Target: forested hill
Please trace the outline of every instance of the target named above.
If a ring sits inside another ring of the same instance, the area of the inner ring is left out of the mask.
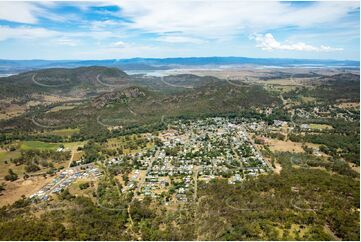
[[[99,88],[106,89],[116,85],[123,85],[128,84],[130,78],[126,73],[116,68],[112,68],[96,66],[92,66],[90,67],[81,67],[72,69],[58,68],[47,69],[27,72],[12,76],[0,78],[0,97],[4,98],[9,97],[22,97],[34,94],[41,94],[76,95],[83,92],[92,92]]]
[[[125,127],[135,125],[145,124],[153,122],[158,122],[164,117],[192,116],[193,117],[210,114],[235,113],[243,109],[254,107],[261,107],[273,105],[280,103],[280,99],[275,95],[269,92],[262,87],[257,85],[234,86],[224,81],[212,79],[210,82],[199,82],[197,86],[190,88],[170,87],[176,89],[182,89],[182,91],[176,92],[162,91],[164,89],[152,90],[148,87],[140,86],[126,86],[120,89],[103,93],[84,101],[70,109],[61,109],[49,112],[55,105],[40,107],[15,118],[0,122],[0,128],[8,130],[18,129],[39,129],[39,125],[35,125],[40,122],[44,126],[79,127],[91,122],[98,126],[121,126]],[[35,116],[37,121],[32,120]],[[173,83],[178,83],[177,80]]]

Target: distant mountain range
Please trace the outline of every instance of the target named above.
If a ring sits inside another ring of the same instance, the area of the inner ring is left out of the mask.
[[[295,59],[273,58],[258,58],[236,57],[187,57],[185,58],[143,58],[121,59],[95,60],[8,60],[0,59],[0,74],[12,74],[32,70],[47,68],[52,68],[56,67],[69,68],[98,65],[99,66],[116,67],[125,70],[162,70],[178,68],[188,68],[192,67],[197,68],[213,68],[225,66],[233,66],[250,65],[284,67],[328,67],[351,68],[360,68],[360,62],[351,60],[332,60],[310,59]]]

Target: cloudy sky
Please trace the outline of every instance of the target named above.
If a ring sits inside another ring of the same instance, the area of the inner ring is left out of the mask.
[[[225,56],[270,57],[333,59],[344,59],[359,60],[360,6],[358,1],[282,2],[275,1],[207,0],[163,0],[66,1],[0,1],[0,59],[103,59],[145,57]]]

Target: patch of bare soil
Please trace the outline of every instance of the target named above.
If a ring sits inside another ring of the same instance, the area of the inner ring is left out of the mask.
[[[52,177],[49,177],[45,178],[41,176],[37,177],[32,177],[26,180],[20,179],[16,181],[12,182],[5,182],[5,189],[7,189],[1,193],[4,194],[0,196],[0,206],[5,206],[3,205],[11,204],[20,199],[21,199],[22,195],[24,195],[27,197],[35,193],[52,180]]]

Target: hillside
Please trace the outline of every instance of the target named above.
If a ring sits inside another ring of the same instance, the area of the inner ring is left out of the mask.
[[[30,99],[31,95],[38,94],[58,95],[82,97],[97,91],[105,89],[109,90],[116,87],[118,85],[124,85],[128,83],[129,77],[126,73],[116,68],[112,68],[94,66],[90,67],[83,67],[71,69],[57,68],[26,72],[18,75],[0,78],[0,98],[15,98],[26,97]]]
[[[23,115],[0,123],[2,129],[23,129],[27,130],[66,127],[82,126],[88,123],[107,127],[118,126],[125,126],[144,124],[151,122],[158,122],[164,118],[183,116],[197,116],[206,114],[239,112],[241,110],[252,107],[268,106],[277,103],[278,99],[260,86],[254,85],[235,86],[215,78],[181,75],[175,76],[165,77],[163,81],[159,79],[154,79],[152,84],[133,86],[123,86],[116,90],[102,93],[90,99],[89,101],[85,100],[71,108],[60,108],[56,111],[50,111],[55,105],[51,105],[35,108],[31,110]],[[88,79],[84,78],[81,83],[86,83]],[[146,78],[141,82],[146,83]]]

